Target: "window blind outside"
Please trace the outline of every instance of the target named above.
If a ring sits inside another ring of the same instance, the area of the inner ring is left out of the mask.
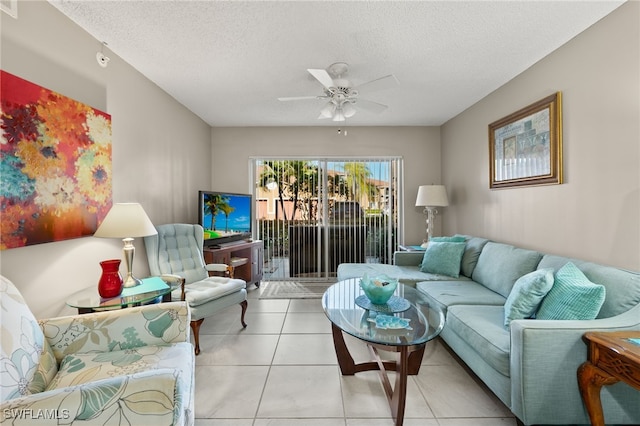
[[[340,263],[391,263],[402,229],[400,222],[402,216],[401,207],[402,159],[398,157],[354,158],[265,158],[251,158],[251,170],[253,174],[256,224],[254,237],[264,242],[265,251],[264,280],[334,281]]]

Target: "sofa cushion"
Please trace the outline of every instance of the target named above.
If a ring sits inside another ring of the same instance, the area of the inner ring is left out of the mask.
[[[129,349],[98,353],[74,353],[64,357],[58,373],[46,390],[67,387],[117,376],[124,376],[151,370],[161,369],[165,368],[180,371],[184,380],[190,380],[193,366],[184,360],[190,360],[190,355],[193,351],[193,347],[188,341],[164,346],[143,346]]]
[[[464,236],[460,235],[457,235],[453,236],[447,236],[433,237],[428,241],[433,242],[458,242],[458,243],[462,242],[466,242],[466,238]]]
[[[489,240],[484,238],[468,236],[469,235],[459,235],[466,239],[466,245],[461,264],[461,274],[467,277],[471,278],[481,252],[485,245]]]
[[[504,376],[510,377],[510,332],[503,325],[504,311],[502,306],[456,305],[449,308],[446,317],[445,327],[456,334],[479,353],[485,361]]]
[[[554,282],[553,270],[549,268],[547,269],[539,269],[523,276],[516,281],[513,288],[506,301],[504,307],[504,326],[509,327],[512,320],[531,318],[536,312],[540,304],[551,288]]]
[[[374,263],[343,263],[337,266],[337,276],[338,280],[343,280],[351,278],[360,278],[366,275],[370,276],[385,275],[395,278],[399,271],[398,267],[394,265]]]
[[[218,299],[230,294],[240,291],[246,287],[245,281],[238,279],[234,279],[222,277],[209,277],[204,280],[185,285],[185,298],[189,305],[193,307],[201,305],[213,300]],[[181,287],[172,292],[172,300],[179,301],[181,297]]]
[[[587,320],[595,318],[600,310],[605,298],[605,287],[591,282],[572,262],[567,262],[555,275],[555,280],[551,289],[542,302],[536,315],[536,319],[557,320]]]
[[[430,241],[424,254],[423,260],[420,266],[420,271],[425,272],[446,275],[446,276],[457,277],[460,275],[461,262],[466,244],[465,242],[446,242]]]
[[[558,270],[568,262],[574,263],[585,275],[592,282],[604,285],[606,289],[605,300],[596,318],[609,318],[623,313],[640,304],[640,274],[636,272],[627,271],[616,268],[564,257],[552,255],[545,255],[541,261],[538,267],[543,268],[550,267]]]
[[[337,270],[338,280],[342,280],[352,278],[359,278],[365,275],[371,276],[384,275],[398,279],[401,283],[413,286],[418,282],[423,281],[458,280],[465,281],[469,281],[469,278],[461,276],[457,278],[450,277],[438,274],[434,274],[422,272],[418,265],[410,266],[400,266],[384,264],[362,263],[344,263],[339,265]],[[402,255],[409,252],[401,252]]]
[[[449,306],[464,304],[465,305],[504,305],[505,301],[504,297],[471,280],[459,281],[424,281],[416,284],[416,288],[430,299],[438,304],[445,312]]]
[[[400,282],[407,283],[414,285],[418,282],[423,281],[458,281],[456,280],[465,281],[470,281],[469,278],[461,276],[457,277],[453,277],[440,274],[422,272],[418,266],[404,266],[402,267],[398,267],[397,277]]]
[[[509,245],[490,241],[486,243],[480,254],[478,261],[472,276],[473,280],[493,290],[507,298],[510,293],[515,281],[522,276],[535,270],[542,256],[541,254],[535,251],[519,248]]]

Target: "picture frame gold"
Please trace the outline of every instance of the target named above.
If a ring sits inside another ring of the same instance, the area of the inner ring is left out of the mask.
[[[519,187],[537,185],[550,185],[563,183],[562,132],[562,92],[557,92],[488,125],[489,137],[489,167],[490,175],[489,185],[491,189]]]

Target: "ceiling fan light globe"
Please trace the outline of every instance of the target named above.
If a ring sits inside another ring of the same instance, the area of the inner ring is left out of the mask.
[[[321,117],[324,117],[329,118],[333,117],[335,112],[336,106],[333,102],[328,102],[322,109],[320,112]]]
[[[352,102],[345,102],[342,106],[342,110],[344,114],[345,118],[349,118],[356,114],[356,110],[351,103]]]
[[[341,122],[345,121],[345,116],[342,110],[343,109],[337,109],[334,115],[332,120],[335,122]]]
[[[333,81],[334,87],[345,88],[349,88],[351,87],[351,83],[349,80],[341,78],[334,78]]]

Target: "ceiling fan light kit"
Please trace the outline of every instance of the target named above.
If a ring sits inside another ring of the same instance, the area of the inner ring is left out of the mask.
[[[318,119],[330,119],[335,122],[343,122],[357,113],[356,103],[359,108],[375,113],[380,113],[387,109],[387,105],[358,98],[360,89],[353,87],[352,82],[343,77],[348,71],[348,64],[340,61],[331,65],[326,69],[306,69],[324,87],[324,94],[315,96],[281,97],[279,101],[292,101],[314,99],[328,100],[327,104],[321,109]],[[362,84],[358,88],[365,87],[367,91],[380,90],[400,85],[395,76],[391,74]]]

